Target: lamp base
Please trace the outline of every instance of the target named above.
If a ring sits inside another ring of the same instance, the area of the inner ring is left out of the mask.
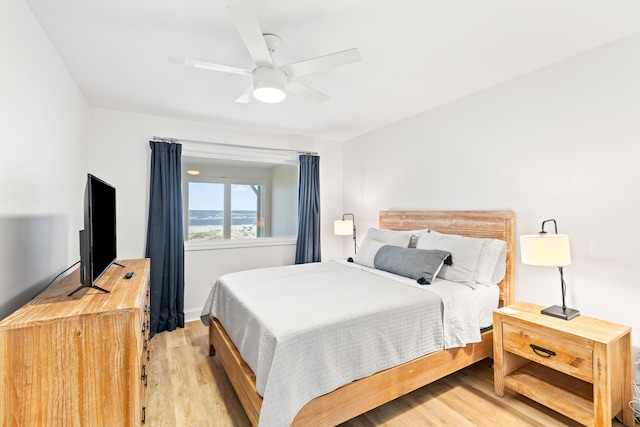
[[[580,312],[577,310],[569,308],[564,308],[558,305],[554,305],[541,310],[541,314],[547,315],[565,320],[570,320],[580,315]]]

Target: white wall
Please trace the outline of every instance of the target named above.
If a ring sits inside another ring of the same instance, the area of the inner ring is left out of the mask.
[[[636,352],[640,344],[640,253],[637,246],[640,239],[640,189],[640,55],[640,34],[605,46],[352,140],[345,143],[344,208],[357,214],[361,229],[377,225],[377,211],[385,209],[510,209],[516,212],[516,235],[537,233],[543,220],[554,218],[558,221],[559,231],[570,235],[573,263],[564,269],[568,285],[567,305],[589,315],[632,326]],[[516,299],[546,305],[561,304],[558,269],[521,265],[518,242],[516,249]]]
[[[297,182],[298,178],[298,173],[297,168],[289,165],[279,165],[272,168],[272,186],[271,190],[272,194],[271,206],[272,230],[272,236],[289,236],[296,235],[297,231],[297,192],[291,190],[291,183]]]
[[[86,167],[87,106],[79,90],[28,7],[23,0],[3,0],[0,5],[0,127],[2,136],[0,140],[0,268],[4,275],[0,283],[0,318],[19,305],[66,267],[79,259],[78,230],[82,228],[82,205]]]
[[[117,188],[118,257],[122,259],[143,257],[145,252],[150,160],[149,139],[153,136],[173,137],[187,140],[204,141],[275,148],[309,150],[317,151],[321,157],[321,189],[323,258],[334,259],[342,256],[341,240],[332,234],[332,220],[342,214],[342,149],[339,143],[328,141],[316,141],[298,136],[250,132],[207,123],[181,120],[94,108],[90,108],[89,171]],[[231,248],[187,251],[185,255],[185,312],[187,320],[196,319],[199,315],[212,283],[220,275],[230,272],[253,268],[292,264],[295,257],[295,244],[280,244],[276,246],[248,248]]]

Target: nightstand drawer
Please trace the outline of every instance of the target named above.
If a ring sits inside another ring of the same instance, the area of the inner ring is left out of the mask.
[[[542,332],[533,331],[519,326],[514,326],[503,322],[503,344],[504,350],[517,355],[591,383],[593,382],[592,349],[570,341],[547,335]]]

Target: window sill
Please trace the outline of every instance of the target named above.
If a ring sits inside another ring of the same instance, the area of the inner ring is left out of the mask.
[[[296,237],[276,237],[272,238],[246,239],[207,241],[184,241],[184,248],[185,252],[191,251],[212,250],[259,247],[278,246],[296,245],[297,239]]]

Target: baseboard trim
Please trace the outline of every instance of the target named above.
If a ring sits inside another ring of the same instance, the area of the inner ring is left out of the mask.
[[[199,321],[202,310],[202,308],[198,309],[194,309],[184,311],[185,318],[185,322]]]

